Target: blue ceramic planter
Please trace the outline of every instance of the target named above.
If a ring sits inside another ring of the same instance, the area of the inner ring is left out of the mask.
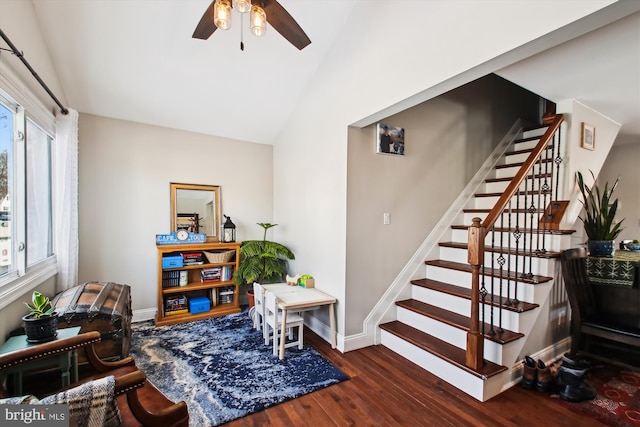
[[[589,254],[590,256],[599,257],[614,257],[615,245],[613,240],[607,241],[596,241],[588,240],[587,243]]]

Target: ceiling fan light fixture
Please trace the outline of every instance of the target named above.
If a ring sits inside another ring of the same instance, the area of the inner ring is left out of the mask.
[[[250,23],[251,31],[254,35],[258,36],[262,36],[266,31],[266,22],[267,24],[266,14],[263,8],[257,5],[253,5],[251,8],[250,19]]]
[[[250,11],[251,9],[251,0],[233,0],[233,8],[240,13],[246,13]]]
[[[225,30],[231,29],[231,5],[230,0],[215,0],[214,7],[214,23],[216,27]]]

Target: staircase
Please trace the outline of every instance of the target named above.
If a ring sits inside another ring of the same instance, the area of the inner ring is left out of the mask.
[[[458,216],[459,223],[450,227],[450,240],[439,242],[439,258],[426,260],[426,277],[411,281],[411,298],[396,302],[396,320],[380,325],[382,344],[479,400],[484,401],[496,395],[517,381],[510,369],[522,359],[527,337],[538,320],[541,305],[546,302],[552,287],[556,261],[561,250],[570,247],[571,230],[558,230],[558,217],[545,216],[545,206],[552,204],[552,198],[537,201],[538,208],[532,204],[534,197],[553,192],[555,168],[561,163],[554,153],[561,138],[554,138],[546,148],[541,145],[536,149],[542,153],[528,171],[523,172],[522,167],[547,130],[546,126],[526,131],[506,152],[467,206]],[[513,177],[522,181],[506,206],[500,209],[499,218],[487,227],[484,242],[484,264],[480,269],[478,292],[474,290],[469,242],[471,223],[479,227],[506,190],[513,192]],[[475,368],[468,355],[477,340],[480,361]],[[474,298],[478,303],[476,340],[473,331]],[[554,219],[548,223],[540,218]]]

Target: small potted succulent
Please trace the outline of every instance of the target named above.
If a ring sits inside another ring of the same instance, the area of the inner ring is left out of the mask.
[[[22,318],[25,325],[25,331],[28,343],[40,343],[50,341],[56,338],[57,334],[57,323],[58,319],[55,313],[55,309],[48,298],[38,291],[33,291],[31,303],[24,302],[30,312]]]

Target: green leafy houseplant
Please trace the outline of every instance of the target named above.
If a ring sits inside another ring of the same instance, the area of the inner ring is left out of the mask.
[[[55,314],[55,308],[47,297],[37,291],[33,291],[31,303],[24,302],[30,313],[22,317],[25,327],[25,333],[27,337],[27,342],[34,343],[46,342],[54,339],[57,335],[57,322],[58,318]]]
[[[240,248],[241,260],[239,268],[234,273],[233,280],[238,285],[246,283],[250,284],[254,282],[263,283],[274,283],[284,281],[287,270],[287,260],[293,260],[295,257],[291,250],[285,246],[279,243],[266,240],[267,230],[278,225],[269,223],[258,223],[264,230],[263,240],[248,240],[243,242]]]
[[[585,184],[581,172],[577,172],[577,183],[582,194],[585,213],[584,217],[578,216],[583,223],[585,231],[589,240],[596,241],[612,241],[619,235],[622,230],[621,226],[623,221],[615,222],[615,218],[618,206],[618,198],[611,202],[613,193],[619,181],[619,176],[613,185],[609,190],[607,182],[602,192],[595,183],[591,188]],[[595,182],[595,177],[592,171],[590,172]]]
[[[55,311],[55,307],[53,307],[48,297],[37,291],[34,291],[32,297],[31,303],[24,302],[30,311],[33,318],[39,318],[48,317],[52,316]]]

